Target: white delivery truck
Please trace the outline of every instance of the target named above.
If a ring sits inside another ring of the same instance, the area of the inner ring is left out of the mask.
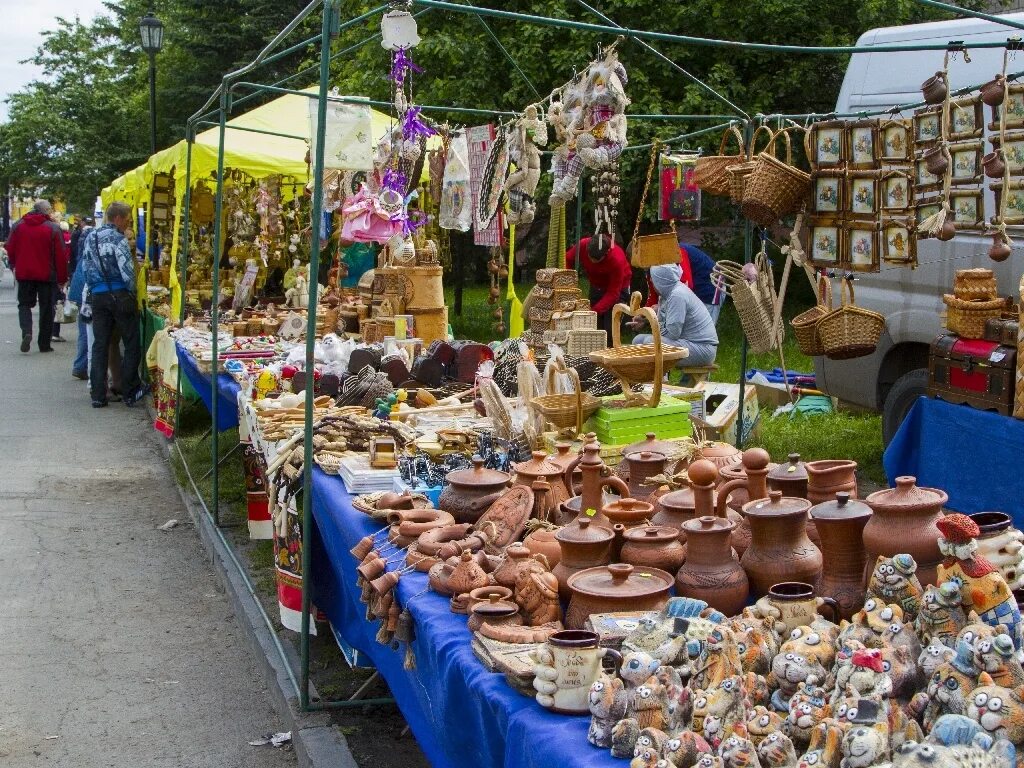
[[[996,271],[1001,295],[1015,295],[1019,278],[1024,270],[1024,230],[1009,259],[997,264],[986,256],[992,240],[980,232],[961,232],[950,242],[927,239],[918,241],[918,269],[883,265],[880,273],[859,275],[855,284],[857,304],[884,314],[887,327],[873,355],[843,362],[817,357],[815,363],[818,387],[843,400],[883,412],[883,436],[887,444],[915,400],[926,391],[929,345],[942,330],[943,294],[951,292],[955,270],[972,267],[987,267]],[[943,67],[943,51],[889,52],[870,53],[871,46],[893,44],[1001,41],[1024,35],[1024,31],[992,22],[970,19],[875,29],[863,34],[857,44],[870,52],[852,55],[836,105],[838,114],[874,110],[922,101],[920,85]],[[954,90],[979,85],[993,78],[1003,68],[1003,48],[969,50],[970,63],[961,52],[949,65],[949,83]],[[1024,71],[1024,52],[1017,52],[1008,64],[1008,72]],[[994,215],[994,194],[985,185],[985,217]],[[1008,14],[1005,18],[1024,23],[1024,13]],[[985,125],[991,121],[991,108],[985,107]],[[991,149],[986,128],[986,152]]]

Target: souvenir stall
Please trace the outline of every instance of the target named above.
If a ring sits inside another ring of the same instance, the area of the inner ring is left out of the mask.
[[[210,314],[173,333],[181,353],[231,377],[252,466],[250,533],[274,538],[281,621],[300,631],[301,705],[316,710],[309,697],[309,638],[318,612],[383,675],[427,758],[435,765],[535,765],[709,768],[903,765],[955,761],[1011,768],[1024,741],[1020,718],[1024,536],[1006,513],[948,514],[950,478],[894,477],[894,486],[862,496],[853,460],[808,461],[737,448],[756,413],[742,382],[725,396],[732,419],[712,422],[708,385],[679,389],[663,381],[668,368],[685,363],[690,350],[663,340],[657,314],[634,298],[613,308],[610,339],[600,331],[574,271],[561,268],[566,205],[589,186],[595,205],[595,237],[618,231],[619,157],[628,150],[629,83],[624,39],[606,45],[571,78],[497,127],[454,129],[434,122],[411,88],[419,33],[410,12],[393,7],[381,17],[381,39],[391,58],[393,123],[374,147],[354,148],[361,100],[328,94],[333,3],[324,9],[319,97],[311,102],[311,223],[337,202],[343,236],[383,245],[374,275],[347,297],[333,284],[319,297],[321,238],[312,237],[302,300],[268,337],[219,304],[221,277],[214,269]],[[750,349],[782,352],[781,311],[791,274],[803,272],[819,288],[820,304],[793,320],[793,333],[806,353],[853,360],[874,350],[885,324],[881,316],[855,305],[853,276],[888,265],[912,268],[918,240],[992,224],[992,258],[1004,258],[1013,224],[1011,195],[1003,193],[991,219],[979,194],[981,109],[971,112],[968,92],[929,94],[939,111],[848,116],[704,116],[723,137],[718,155],[697,155],[652,141],[643,198],[669,218],[694,217],[702,194],[730,196],[748,222],[745,263],[717,262],[716,281],[733,300]],[[462,229],[496,247],[533,217],[544,146],[552,152],[550,262],[517,312],[511,260],[495,247],[489,260],[496,336],[511,336],[488,346],[449,338],[439,272],[445,230]],[[955,278],[947,326],[962,341],[1009,341],[1012,333],[991,276],[974,269]],[[679,263],[678,242],[634,228],[633,267]],[[974,349],[936,341],[935,393],[965,387],[949,361]],[[430,0],[414,1],[428,8],[570,27],[577,23]],[[222,157],[217,172],[214,252],[222,247],[228,176]],[[1005,109],[998,113],[1002,192],[1014,190]],[[642,316],[652,330],[648,343],[623,345],[620,321]],[[332,202],[333,171],[366,175]],[[1008,387],[1017,371],[999,360],[983,375]],[[784,247],[771,243],[768,228],[794,222]],[[605,18],[588,29],[614,36],[619,30]],[[951,51],[942,46],[908,45],[897,50]],[[497,303],[505,280],[511,315]],[[1005,103],[1014,74],[1001,73]],[[785,259],[776,280],[774,249]]]

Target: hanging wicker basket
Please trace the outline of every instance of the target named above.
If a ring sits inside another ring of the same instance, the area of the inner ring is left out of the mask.
[[[726,260],[717,261],[712,271],[712,281],[722,285],[726,294],[731,297],[736,308],[744,334],[752,351],[756,354],[764,354],[778,347],[782,337],[782,327],[775,328],[774,317],[777,298],[771,264],[760,252],[754,259],[758,277],[750,283],[743,273],[743,264]]]
[[[745,179],[741,209],[744,216],[759,225],[766,227],[771,226],[788,214],[796,212],[805,204],[810,188],[810,174],[794,167],[792,157],[792,143],[787,129],[775,133],[765,150],[757,155],[755,168]],[[776,142],[779,136],[783,136],[786,146],[786,158],[783,162],[775,156]]]
[[[747,177],[753,172],[757,165],[756,159],[749,159],[756,155],[756,146],[759,134],[765,133],[770,143],[773,133],[766,125],[757,127],[752,137],[747,159],[737,164],[728,166],[726,170],[729,181],[729,196],[732,202],[738,205],[742,204]]]
[[[885,326],[885,317],[879,313],[855,306],[853,284],[852,280],[844,278],[842,282],[842,303],[819,321],[817,326],[825,356],[835,360],[851,359],[868,355],[874,352]]]
[[[831,283],[823,273],[819,278],[818,285],[818,303],[813,307],[795,316],[790,322],[798,346],[801,352],[809,357],[824,355],[824,349],[818,327],[820,320],[832,311],[832,294]]]
[[[730,183],[727,171],[728,167],[749,160],[745,147],[742,134],[736,126],[730,126],[722,135],[718,155],[705,156],[697,158],[694,171],[694,183],[706,194],[725,196],[730,195]],[[739,146],[739,153],[732,155],[725,154],[725,147],[730,135],[735,136]]]

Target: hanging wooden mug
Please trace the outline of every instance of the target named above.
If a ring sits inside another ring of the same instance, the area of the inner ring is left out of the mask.
[[[946,97],[948,89],[947,79],[945,72],[940,71],[935,73],[935,75],[922,83],[921,88],[924,101],[929,104],[939,104],[943,102]]]

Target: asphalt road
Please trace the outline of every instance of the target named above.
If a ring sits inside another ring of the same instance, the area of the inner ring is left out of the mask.
[[[113,403],[106,409],[91,409],[87,384],[69,376],[77,338],[74,325],[62,328],[68,343],[54,345],[54,354],[20,353],[15,292],[9,271],[0,282],[0,764],[6,768],[132,766],[160,768],[275,768],[296,765],[294,752],[248,745],[249,741],[282,729],[237,620],[219,588],[175,488],[145,408]],[[182,523],[167,533],[156,528],[171,517]]]

